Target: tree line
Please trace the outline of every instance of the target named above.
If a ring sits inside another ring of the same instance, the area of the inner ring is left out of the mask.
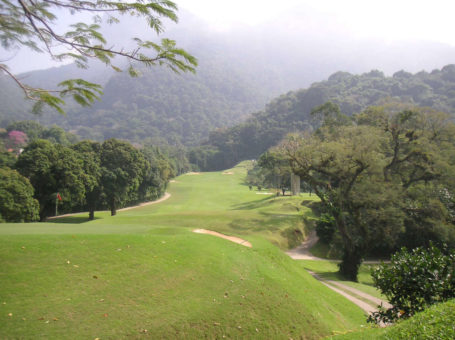
[[[5,150],[7,145],[11,146],[11,136],[21,136],[19,130],[11,130],[2,141],[2,163],[0,177],[1,218],[6,221],[15,222],[43,221],[56,213],[56,203],[60,213],[83,211],[89,211],[89,219],[94,219],[95,210],[109,209],[114,216],[118,208],[157,199],[164,193],[169,179],[190,169],[187,160],[176,152],[172,153],[153,146],[145,146],[140,149],[136,148],[128,142],[110,138],[102,143],[86,140],[67,145],[57,143],[50,140],[31,137],[31,141],[26,145],[15,145],[16,149]],[[15,124],[16,129],[22,124]],[[19,147],[24,150],[17,151]],[[25,122],[22,126],[28,126]]]

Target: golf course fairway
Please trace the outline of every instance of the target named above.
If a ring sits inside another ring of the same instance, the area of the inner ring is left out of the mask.
[[[294,246],[304,237],[305,226],[312,218],[311,210],[301,202],[311,202],[315,196],[281,197],[249,189],[243,182],[246,172],[246,162],[228,171],[181,175],[169,187],[170,198],[160,203],[123,211],[112,217],[106,212],[96,212],[94,221],[88,221],[87,213],[58,219],[43,223],[14,223],[0,224],[0,339],[218,339],[314,339],[359,329],[365,322],[365,315],[358,307],[311,277],[302,266],[284,254],[283,250]],[[251,249],[215,236],[191,232],[195,229],[204,229],[242,238],[252,243]]]

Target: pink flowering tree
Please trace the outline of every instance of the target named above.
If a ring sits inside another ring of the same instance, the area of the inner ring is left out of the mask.
[[[13,130],[8,133],[7,148],[11,148],[16,150],[26,145],[28,140],[27,134],[21,131]]]

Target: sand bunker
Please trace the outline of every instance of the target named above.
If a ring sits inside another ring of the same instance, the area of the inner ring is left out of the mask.
[[[241,245],[248,247],[252,247],[251,243],[247,241],[237,237],[233,236],[228,236],[214,231],[203,229],[194,229],[193,232],[197,233],[213,235],[214,236],[222,238]]]

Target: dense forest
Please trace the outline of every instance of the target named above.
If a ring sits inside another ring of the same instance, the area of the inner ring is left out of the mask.
[[[448,65],[439,70],[434,70],[429,73],[424,71],[414,74],[403,71],[396,72],[392,77],[386,77],[381,71],[373,71],[359,75],[355,75],[345,72],[338,72],[332,75],[325,81],[314,83],[310,88],[290,92],[275,99],[266,106],[265,110],[253,114],[251,118],[232,128],[219,129],[211,132],[209,139],[190,153],[190,161],[205,170],[211,170],[228,168],[242,160],[256,158],[270,147],[278,143],[287,133],[306,130],[313,131],[319,122],[310,115],[313,108],[326,102],[330,101],[338,105],[343,113],[349,116],[360,112],[368,106],[390,102],[430,107],[448,113],[452,116],[455,114],[455,65]]]
[[[82,108],[70,102],[67,108],[67,115],[63,116],[56,112],[47,111],[35,117],[29,113],[31,104],[22,100],[20,91],[10,82],[1,86],[6,90],[1,96],[6,104],[0,111],[0,120],[3,128],[12,121],[19,119],[25,120],[34,119],[45,125],[56,124],[82,137],[101,141],[110,138],[121,138],[133,142],[146,143],[152,141],[165,141],[173,144],[196,145],[202,139],[207,137],[209,131],[218,127],[227,126],[240,122],[249,112],[260,109],[273,95],[262,90],[257,83],[250,81],[237,70],[233,69],[229,72],[223,71],[213,62],[208,61],[197,75],[176,75],[165,69],[140,69],[142,75],[137,78],[132,78],[126,73],[103,73],[95,67],[94,73],[105,76],[104,93],[100,101],[88,108]],[[63,66],[58,77],[58,68],[53,75],[50,71],[44,72],[33,72],[30,76],[31,84],[43,84],[56,83],[67,74],[70,78],[77,67],[73,66]],[[18,100],[7,100],[7,95]]]

